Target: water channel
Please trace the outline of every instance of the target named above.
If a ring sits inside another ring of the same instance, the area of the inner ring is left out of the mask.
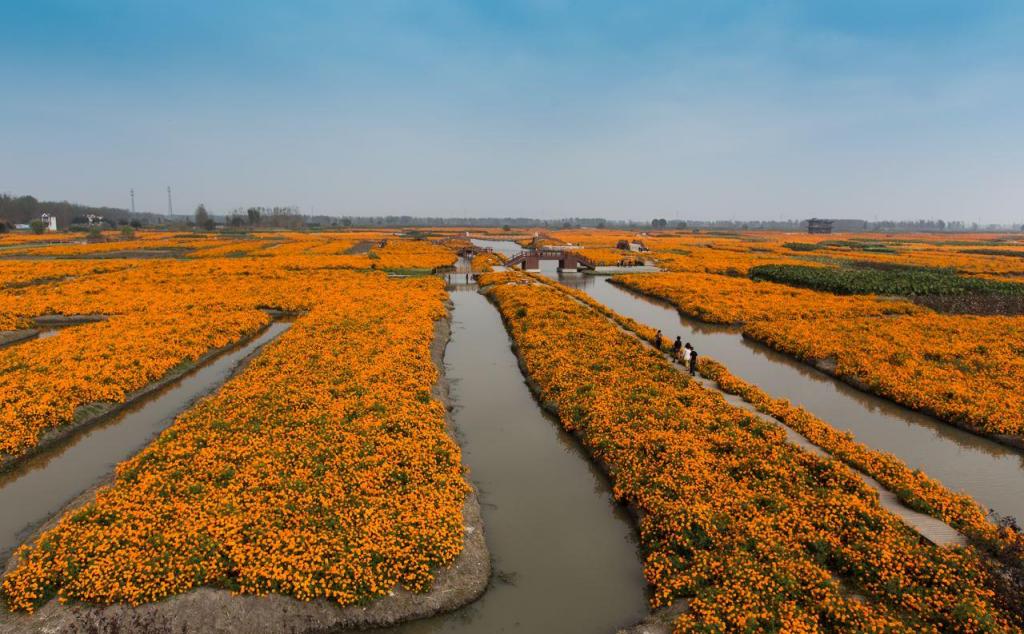
[[[624,509],[613,501],[608,481],[584,454],[573,437],[561,430],[558,422],[542,412],[526,385],[497,310],[459,272],[450,276],[449,294],[454,305],[452,335],[444,356],[454,407],[453,420],[470,478],[479,489],[487,541],[495,567],[491,586],[478,601],[459,611],[385,630],[404,634],[504,632],[611,632],[639,621],[647,614],[646,587],[632,521]]]
[[[938,479],[951,489],[968,493],[982,504],[1002,514],[1024,520],[1024,453],[956,428],[933,418],[856,389],[784,354],[742,337],[739,328],[712,325],[683,316],[672,306],[611,284],[606,277],[581,274],[557,274],[554,262],[542,262],[542,272],[564,284],[580,289],[616,312],[662,331],[670,341],[677,335],[692,343],[698,352],[724,363],[732,373],[760,387],[774,397],[783,397],[801,405],[836,428],[850,431],[858,441],[876,449],[892,453],[911,465]],[[520,251],[518,244],[493,241],[476,241],[480,246],[489,246],[502,253]]]

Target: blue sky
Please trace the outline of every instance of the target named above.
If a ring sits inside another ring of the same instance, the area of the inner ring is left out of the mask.
[[[131,187],[139,210],[164,211],[166,185],[172,185],[179,212],[203,202],[218,212],[245,205],[300,205],[305,212],[337,214],[493,215],[772,219],[815,215],[888,219],[935,218],[1024,223],[1024,3],[979,1],[633,2],[258,1],[163,2],[154,0],[0,0],[0,191],[126,207]]]

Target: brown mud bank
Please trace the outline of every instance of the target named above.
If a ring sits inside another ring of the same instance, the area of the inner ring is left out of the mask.
[[[674,624],[677,618],[689,610],[688,599],[679,599],[674,604],[654,611],[637,624],[631,627],[619,629],[616,634],[671,634],[674,630]]]
[[[270,633],[308,634],[389,626],[454,610],[472,602],[483,594],[490,580],[491,566],[476,487],[472,486],[462,508],[465,531],[463,549],[451,566],[439,569],[429,591],[417,594],[397,586],[386,596],[360,605],[342,606],[328,599],[305,601],[282,595],[237,595],[222,589],[204,587],[154,603],[132,606],[126,604],[98,605],[52,600],[32,614],[0,612],[0,634],[31,633],[61,633],[118,634],[132,632],[179,634],[206,632],[229,634]],[[432,388],[432,395],[445,405],[447,431],[454,439],[448,383],[444,373],[443,354],[450,335],[450,317],[446,315],[436,323],[430,354],[438,371],[438,379]],[[67,506],[72,508],[94,499],[95,487]],[[59,514],[28,540],[32,541],[58,521]],[[5,574],[17,565],[16,554],[6,563]]]
[[[46,314],[35,317],[32,321],[35,325],[41,327],[58,327],[78,325],[82,324],[99,322],[108,319],[108,315],[102,314],[76,314],[72,315],[54,314]]]
[[[362,241],[357,243],[345,251],[345,255],[350,255],[363,254],[369,252],[379,241]]]
[[[45,315],[37,317],[32,320],[32,327],[14,330],[0,330],[0,348],[19,343],[36,338],[45,329],[53,329],[107,320],[107,315],[57,315]]]
[[[0,331],[0,348],[16,344],[36,337],[39,333],[38,329],[31,328],[27,329],[7,330]]]

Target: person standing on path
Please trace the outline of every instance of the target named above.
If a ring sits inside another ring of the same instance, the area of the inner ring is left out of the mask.
[[[662,331],[658,330],[655,335],[653,341],[654,345],[659,352],[661,351],[662,337]]]
[[[672,352],[673,359],[680,360],[680,353],[682,348],[682,344],[681,337],[678,335],[673,345]]]
[[[696,368],[697,360],[698,355],[695,349],[691,348],[689,352],[689,372],[691,376],[695,376],[696,372]]]

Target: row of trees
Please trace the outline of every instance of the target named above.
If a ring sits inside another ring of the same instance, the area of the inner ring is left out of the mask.
[[[246,209],[237,208],[224,217],[224,226],[239,228],[246,227],[266,227],[300,229],[311,225],[309,218],[299,213],[298,207],[250,207]],[[204,204],[200,204],[187,224],[207,230],[211,230],[216,227],[217,223]]]
[[[90,215],[102,217],[115,225],[120,221],[129,222],[133,217],[129,210],[109,207],[95,207],[62,201],[40,201],[32,196],[13,196],[6,194],[0,194],[0,225],[5,221],[10,224],[29,224],[45,213],[56,217],[59,226],[64,229]],[[143,218],[143,214],[136,214],[136,218]]]
[[[485,227],[504,226],[509,228],[562,227],[645,229],[695,228],[743,230],[750,229],[800,231],[806,227],[805,221],[795,220],[759,221],[684,221],[655,218],[648,222],[612,220],[595,217],[572,217],[555,220],[520,217],[483,218],[477,217],[416,217],[408,215],[364,216],[304,216],[296,206],[255,207],[237,208],[223,217],[223,223],[231,227],[265,227],[299,229],[305,227],[343,227],[358,226],[383,227],[476,226]],[[40,201],[31,196],[13,196],[0,193],[0,232],[14,224],[29,224],[44,212],[57,217],[59,227],[87,229],[100,222],[112,227],[128,225],[141,226],[184,224],[205,229],[213,229],[219,223],[204,205],[200,205],[190,218],[184,219],[180,216],[169,218],[156,214],[131,212],[125,208],[95,207],[66,202]],[[1024,225],[1005,226],[970,224],[958,221],[929,220],[872,222],[860,219],[836,219],[833,226],[835,232],[966,231],[1024,229]]]
[[[237,208],[225,217],[224,224],[231,227],[267,227],[282,228],[367,226],[371,227],[450,226],[502,226],[506,231],[516,228],[611,228],[637,230],[646,229],[677,229],[766,230],[799,231],[806,229],[806,220],[732,221],[684,221],[655,218],[648,222],[609,220],[601,218],[569,218],[558,220],[547,220],[532,218],[451,218],[400,216],[309,216],[301,214],[297,207],[252,207],[245,209]],[[958,221],[928,220],[871,222],[859,219],[837,219],[833,224],[835,232],[885,232],[916,231],[926,232],[947,231],[952,232],[1017,229],[1018,227],[970,224]],[[204,206],[199,205],[190,224],[206,229],[213,229],[217,224]]]

